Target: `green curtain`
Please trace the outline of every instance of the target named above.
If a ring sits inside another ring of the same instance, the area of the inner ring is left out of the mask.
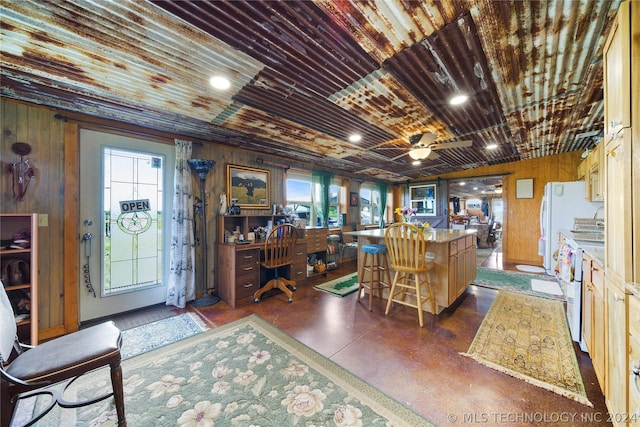
[[[384,228],[385,222],[385,213],[387,202],[388,183],[378,183],[377,188],[380,194],[380,217],[379,228]]]
[[[322,226],[327,226],[328,222],[330,203],[330,188],[334,175],[331,173],[326,171],[312,170],[312,183],[314,186],[314,191],[312,191],[312,201],[317,217],[321,219],[322,223]],[[320,191],[319,199],[315,190],[319,185]]]

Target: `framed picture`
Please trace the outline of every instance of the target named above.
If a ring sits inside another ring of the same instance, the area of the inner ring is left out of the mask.
[[[521,199],[529,199],[533,198],[533,178],[528,179],[520,179],[516,180],[516,198]]]
[[[426,185],[420,185],[410,186],[410,201],[411,207],[417,209],[417,214],[419,215],[436,216],[436,184],[428,184]]]
[[[358,206],[358,193],[356,192],[350,192],[350,206]]]
[[[267,170],[247,167],[234,165],[227,165],[227,194],[229,205],[233,199],[241,209],[270,209],[270,172]]]

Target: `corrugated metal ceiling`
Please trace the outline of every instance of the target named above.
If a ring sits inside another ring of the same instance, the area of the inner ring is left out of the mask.
[[[494,1],[482,0],[408,1],[404,0],[358,1],[166,1],[10,0],[2,2],[1,78],[2,96],[28,101],[265,153],[367,179],[397,182],[464,169],[579,150],[595,145],[603,125],[602,46],[620,1]],[[406,154],[413,136],[426,132],[438,133],[437,143],[472,140],[472,147],[440,150],[416,167]],[[214,73],[229,76],[232,86],[228,92],[216,92],[207,83]],[[469,94],[469,102],[455,108],[446,103],[456,92]],[[362,141],[353,144],[346,139],[353,132],[361,133]],[[499,144],[493,152],[484,148],[489,143]]]

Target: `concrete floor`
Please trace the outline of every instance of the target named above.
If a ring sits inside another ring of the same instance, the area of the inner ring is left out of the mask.
[[[497,295],[497,291],[472,285],[453,306],[436,316],[426,314],[424,327],[420,329],[415,309],[396,305],[388,316],[384,315],[384,301],[375,297],[373,311],[369,313],[367,299],[363,299],[364,304],[356,303],[356,293],[341,298],[312,289],[317,280],[298,288],[290,305],[282,292],[265,298],[259,303],[233,309],[223,302],[207,307],[189,310],[197,311],[213,325],[221,325],[254,313],[260,316],[392,397],[441,426],[498,426],[531,425],[606,426],[607,412],[589,357],[576,346],[577,356],[589,400],[594,404],[592,408],[488,368],[458,353],[467,351],[486,313]],[[355,263],[348,263],[330,272],[324,281],[355,271]],[[516,266],[503,266],[500,252],[488,257],[482,266],[512,269]]]

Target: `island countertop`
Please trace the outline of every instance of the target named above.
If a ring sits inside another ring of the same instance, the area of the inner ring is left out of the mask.
[[[432,228],[427,231],[423,231],[426,240],[430,242],[439,243],[447,243],[476,233],[478,231],[473,229],[462,230]],[[355,231],[344,232],[346,235],[361,236],[365,238],[380,239],[384,239],[385,229],[376,228],[376,229],[361,230]]]
[[[429,279],[433,286],[436,298],[436,314],[440,313],[443,309],[452,305],[459,296],[463,293],[476,277],[476,230],[472,229],[465,230],[432,228],[427,231],[423,231],[427,245],[426,250],[432,255],[435,265],[429,274]],[[386,229],[372,229],[344,232],[349,235],[357,236],[359,248],[365,243],[384,243]],[[362,269],[363,257],[363,250],[358,250],[358,280],[362,282],[370,279],[369,273]],[[428,303],[422,306],[424,311],[432,311]],[[388,298],[388,289],[383,289],[383,298]],[[391,277],[394,277],[393,267],[390,267]]]

